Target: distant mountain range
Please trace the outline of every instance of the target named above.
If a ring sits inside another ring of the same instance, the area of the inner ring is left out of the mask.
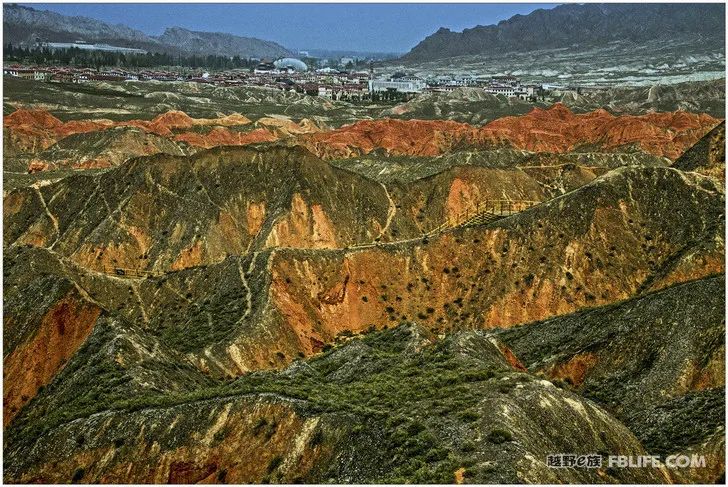
[[[121,24],[113,25],[87,17],[61,15],[57,13],[13,4],[5,4],[3,8],[3,26],[4,42],[11,42],[15,44],[32,44],[38,39],[49,42],[70,42],[81,40],[91,43],[105,43],[118,46],[140,48],[152,52],[162,52],[176,54],[218,55],[247,57],[272,58],[291,55],[291,51],[280,45],[273,42],[250,37],[244,37],[223,33],[197,32],[178,27],[167,28],[161,36],[151,36]]]
[[[292,52],[277,43],[250,37],[243,37],[225,33],[191,31],[180,27],[167,28],[158,38],[164,45],[175,46],[187,53],[204,55],[213,54],[231,56],[238,55],[242,57],[265,57],[274,58],[292,55]]]
[[[718,46],[723,46],[725,37],[725,6],[721,4],[569,4],[547,10],[539,9],[527,15],[516,15],[495,25],[479,26],[459,32],[453,32],[446,28],[442,28],[422,41],[400,60],[415,63],[466,55],[487,55],[543,49],[568,48],[583,46],[597,46],[616,41],[625,41],[637,43],[662,39],[673,41],[691,39],[701,43],[714,43]]]
[[[398,58],[405,54],[402,52],[387,52],[352,50],[335,50],[311,48],[312,49],[301,49],[309,53],[310,56],[327,59],[337,59],[343,57],[350,57],[371,59],[378,60],[384,60]]]

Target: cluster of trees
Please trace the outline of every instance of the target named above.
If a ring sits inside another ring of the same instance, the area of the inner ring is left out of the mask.
[[[388,91],[376,92],[372,93],[371,100],[375,102],[404,102],[414,98],[415,94],[409,93],[405,93],[392,90],[386,90]]]
[[[189,56],[160,53],[148,53],[144,54],[86,50],[73,47],[68,49],[50,49],[46,47],[17,47],[9,43],[4,46],[3,62],[43,65],[63,65],[93,67],[117,67],[124,68],[172,66],[179,66],[195,68],[225,69],[242,68],[250,68],[256,65],[256,61],[238,56],[231,57],[216,55],[193,55]]]

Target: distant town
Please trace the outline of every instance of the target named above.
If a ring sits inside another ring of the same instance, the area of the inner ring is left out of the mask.
[[[85,67],[8,65],[3,68],[3,76],[49,82],[82,83],[92,81],[121,82],[128,81],[193,82],[227,86],[255,86],[294,92],[336,100],[353,101],[378,100],[405,100],[424,92],[449,92],[459,88],[477,89],[488,93],[527,100],[535,100],[545,95],[546,91],[542,85],[524,84],[515,76],[472,76],[460,77],[440,76],[426,79],[404,73],[398,73],[384,77],[376,77],[373,71],[342,70],[328,67],[312,70],[301,67],[302,62],[296,59],[284,59],[276,61],[263,61],[252,70],[236,69],[217,72],[199,70],[186,75],[172,69],[149,69],[133,70],[116,68],[98,69]]]
[[[90,55],[107,61],[113,58],[117,65],[129,59],[149,59],[150,54],[143,50],[100,44],[86,44],[82,40],[70,43],[54,43],[44,42],[36,45],[34,59],[39,59],[36,53],[45,53],[42,63],[21,63],[9,64],[7,57],[4,66],[3,76],[47,82],[80,83],[94,81],[117,82],[133,81],[192,82],[226,86],[255,86],[350,102],[369,101],[405,101],[420,93],[431,92],[449,92],[459,89],[468,89],[529,101],[544,100],[553,88],[535,83],[523,83],[518,77],[506,74],[492,75],[433,75],[425,78],[402,72],[376,75],[375,60],[352,57],[342,57],[338,59],[317,59],[309,57],[307,52],[301,52],[301,59],[291,57],[276,59],[231,59],[232,68],[175,66],[128,67],[89,66],[82,63]],[[58,56],[59,52],[72,53],[67,63],[47,64],[55,59],[68,59]],[[226,59],[208,59],[210,65],[227,65]],[[597,88],[563,88],[578,91]]]

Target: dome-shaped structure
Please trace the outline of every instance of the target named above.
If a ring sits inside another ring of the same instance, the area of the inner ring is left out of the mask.
[[[296,71],[307,71],[308,67],[305,63],[298,59],[292,58],[283,58],[274,62],[275,67],[279,69],[291,68]]]

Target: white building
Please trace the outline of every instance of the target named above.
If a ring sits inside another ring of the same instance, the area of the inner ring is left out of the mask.
[[[503,95],[509,97],[517,96],[516,95],[517,88],[513,86],[507,85],[491,85],[485,88],[485,90],[488,93],[499,95]]]
[[[420,93],[426,88],[426,84],[424,80],[414,77],[405,77],[386,80],[370,80],[368,83],[370,92],[374,93],[379,92],[393,91],[403,93]]]
[[[295,72],[304,72],[308,70],[308,67],[305,63],[298,59],[292,58],[284,58],[277,60],[273,63],[275,67],[279,70],[283,70]]]

